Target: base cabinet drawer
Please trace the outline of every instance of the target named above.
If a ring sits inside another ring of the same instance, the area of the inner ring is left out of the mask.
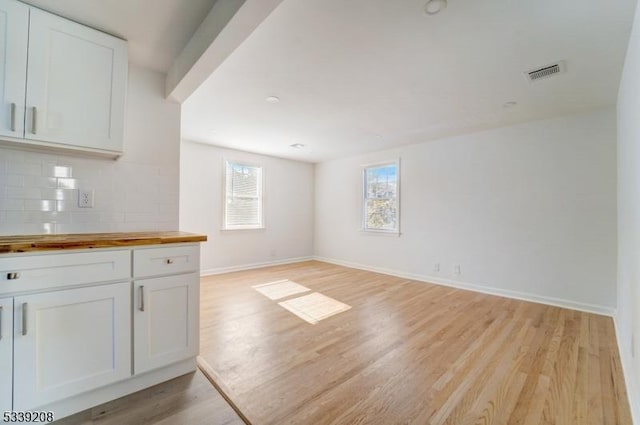
[[[134,281],[134,373],[138,374],[189,358],[197,355],[199,348],[199,273],[194,273],[158,278],[138,280]]]
[[[113,284],[14,297],[14,410],[29,410],[127,378],[131,375],[131,343],[130,282]]]
[[[134,278],[152,277],[173,274],[194,272],[199,271],[199,245],[195,244],[186,246],[170,247],[144,248],[134,249],[133,262]]]
[[[11,293],[41,290],[50,290],[58,287],[94,283],[125,280],[130,278],[131,270],[131,254],[129,250],[103,251],[72,253],[40,254],[0,258],[0,293]]]

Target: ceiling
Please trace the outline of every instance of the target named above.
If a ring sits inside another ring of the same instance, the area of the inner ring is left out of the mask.
[[[604,3],[600,0],[449,0],[448,8],[435,17],[423,14],[425,0],[285,0],[183,105],[182,138],[242,150],[314,162],[528,121],[568,114],[615,103],[636,0],[618,0]],[[567,73],[530,84],[522,73],[559,60],[566,61]],[[264,101],[267,96],[278,96],[281,102],[273,104]],[[297,142],[306,145],[302,150],[289,147]],[[517,102],[517,106],[505,107],[506,102]]]
[[[118,36],[129,41],[130,62],[161,72],[166,73],[173,62],[212,7],[216,0],[54,0],[23,0],[24,2],[84,24]]]

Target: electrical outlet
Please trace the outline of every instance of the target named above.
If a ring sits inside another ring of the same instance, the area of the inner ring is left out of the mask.
[[[440,270],[440,263],[434,263],[433,271],[435,272],[439,272]]]
[[[454,274],[456,275],[460,275],[461,273],[461,266],[459,264],[455,264],[457,265],[454,265]]]
[[[91,189],[78,189],[78,204],[79,208],[94,208],[94,191]]]

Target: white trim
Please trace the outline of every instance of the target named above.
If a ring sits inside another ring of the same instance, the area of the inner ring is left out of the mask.
[[[278,260],[263,262],[241,265],[209,269],[205,270],[201,270],[201,277],[221,274],[254,269],[265,267],[280,265],[300,263],[301,262],[313,260],[315,258],[312,256],[308,256],[306,257],[301,257]]]
[[[364,233],[379,234],[391,234],[395,236],[400,236],[401,227],[401,158],[399,157],[393,160],[383,161],[370,164],[361,165],[362,183],[361,208],[361,225],[360,232]],[[388,166],[391,165],[396,165],[396,195],[394,199],[395,201],[396,213],[396,227],[393,229],[380,229],[368,228],[366,225],[367,188],[366,181],[367,169],[372,168]]]
[[[315,260],[357,269],[363,270],[429,283],[503,297],[548,305],[592,313],[613,317],[616,309],[609,307],[577,302],[569,300],[539,295],[525,292],[515,291],[464,282],[445,279],[438,277],[408,273],[390,269],[370,266],[352,262],[333,259],[319,256],[314,256]]]
[[[613,317],[618,349],[622,366],[622,370],[625,381],[629,406],[631,411],[632,421],[633,424],[640,424],[640,392],[636,385],[636,380],[633,379],[633,361],[628,350],[625,347],[621,340],[620,329],[618,323],[618,317],[616,313]]]
[[[358,229],[358,233],[359,232],[364,235],[382,236],[399,237],[401,236],[401,232],[396,230],[376,230]]]
[[[263,165],[244,161],[239,161],[225,157],[223,160],[222,196],[223,194],[222,207],[222,222],[221,231],[252,230],[262,230],[266,228],[265,219],[265,168]],[[259,170],[259,183],[258,187],[259,191],[259,209],[260,223],[255,225],[227,225],[227,172],[228,164],[243,166],[249,168],[255,168]]]

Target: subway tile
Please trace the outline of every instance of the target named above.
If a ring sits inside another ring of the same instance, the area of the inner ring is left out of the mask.
[[[9,223],[36,223],[41,221],[41,217],[40,212],[28,211],[10,211],[6,210],[5,213],[5,221]]]
[[[3,158],[7,163],[10,162],[24,162],[25,158],[25,153],[26,152],[17,150],[9,149],[2,149],[2,151],[0,151],[0,158]]]
[[[12,187],[6,187],[4,193],[4,198],[21,199],[41,199],[41,189],[37,188]]]
[[[25,211],[56,211],[56,201],[48,200],[24,200],[24,207]]]
[[[70,178],[57,178],[57,187],[61,189],[77,189],[78,187],[78,183],[76,179]]]
[[[120,222],[124,222],[125,218],[125,213],[119,212],[103,212],[101,213],[100,214],[100,221],[103,222],[113,222],[111,223]]]
[[[73,177],[73,171],[71,167],[55,164],[57,163],[47,163],[43,168],[43,175],[49,177],[55,177],[68,178]]]
[[[0,235],[21,235],[25,234],[23,226],[25,226],[21,223],[17,224],[18,223],[9,223],[3,220],[0,224]]]
[[[51,212],[41,212],[41,217],[40,222],[60,223],[71,223],[71,213],[65,212],[61,212],[53,211]]]
[[[4,211],[23,211],[24,209],[24,200],[20,199],[4,199],[0,198],[0,209]]]
[[[38,176],[28,175],[24,177],[24,186],[27,187],[51,188],[57,188],[57,179],[53,177],[46,177]]]
[[[71,214],[71,223],[96,223],[100,222],[100,213],[96,212],[76,212]]]
[[[23,187],[24,185],[24,177],[23,175],[11,174],[7,174],[1,177],[0,176],[0,181],[4,183],[5,186],[18,187]]]
[[[56,203],[56,211],[61,212],[76,211],[79,209],[77,200],[65,200],[61,201],[55,201]]]
[[[157,214],[151,213],[131,213],[127,212],[125,215],[125,222],[145,223],[149,223],[157,221]]]
[[[23,229],[21,234],[51,234],[55,233],[55,223],[27,223],[22,225]]]
[[[69,189],[42,189],[42,199],[59,200],[73,200],[77,201],[78,197],[77,190]]]
[[[6,166],[6,173],[11,174],[34,175],[41,175],[42,167],[41,163],[21,162],[7,161]]]

